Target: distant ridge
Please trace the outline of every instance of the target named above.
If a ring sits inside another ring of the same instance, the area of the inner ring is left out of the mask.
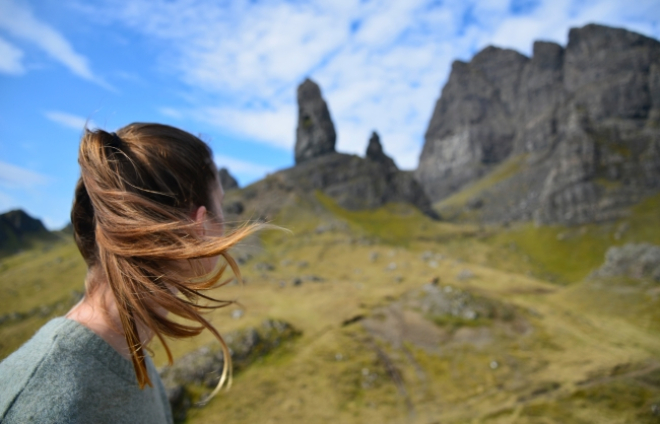
[[[32,217],[24,211],[20,209],[16,209],[0,214],[0,252],[6,254],[13,253],[26,246],[31,242],[37,239],[48,239],[52,238],[52,234],[48,231],[40,220]]]

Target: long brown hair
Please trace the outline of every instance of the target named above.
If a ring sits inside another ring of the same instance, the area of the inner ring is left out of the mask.
[[[201,314],[204,310],[224,307],[233,302],[213,298],[201,292],[228,283],[219,281],[228,265],[240,281],[240,271],[227,250],[259,228],[260,224],[246,224],[222,236],[202,236],[194,231],[199,225],[190,216],[200,206],[208,206],[210,215],[221,216],[221,211],[211,210],[211,194],[219,183],[210,148],[198,138],[180,129],[160,124],[133,123],[112,134],[102,130],[85,131],[80,144],[79,157],[81,176],[77,184],[71,215],[75,241],[89,268],[99,267],[104,273],[115,300],[139,386],[152,385],[146,368],[144,348],[139,337],[137,323],[142,323],[156,335],[164,346],[171,364],[172,356],[164,337],[183,338],[195,336],[206,328],[211,331],[223,346],[225,362],[218,390],[225,381],[231,379],[231,359],[226,345],[218,331]],[[226,263],[207,274],[197,259],[223,256]],[[195,323],[191,325],[170,320],[162,310]],[[186,260],[190,266],[185,272],[177,265]],[[88,285],[85,290],[89,293],[98,288]],[[207,301],[203,306],[199,302],[200,298]]]

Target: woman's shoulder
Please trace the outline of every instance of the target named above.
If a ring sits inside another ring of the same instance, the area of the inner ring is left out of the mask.
[[[91,331],[77,322],[63,318],[56,318],[45,325],[25,344],[0,364],[0,422],[52,422],[64,420],[68,422],[85,422],[93,418],[97,422],[123,422],[117,415],[117,411],[148,408],[153,398],[148,391],[141,391],[137,385],[132,365],[103,340]],[[99,415],[103,411],[116,415],[105,419]]]
[[[74,321],[59,317],[48,322],[26,343],[0,363],[0,422],[16,414],[26,419],[26,412],[32,419],[53,413],[60,417],[67,416],[78,408],[78,402],[85,402],[85,393],[101,379],[107,382],[107,377],[131,379],[130,364],[123,364],[124,360],[115,352],[98,352],[104,349],[112,349],[89,330]],[[109,363],[114,359],[116,364]],[[109,359],[107,353],[111,354]]]
[[[61,348],[61,341],[66,338],[66,334],[71,331],[71,322],[63,318],[55,318],[42,327],[31,339],[0,363],[0,409],[0,421],[32,380],[39,377],[39,370],[51,367],[52,357]],[[60,364],[59,371],[62,376],[66,371],[66,364]],[[52,382],[43,380],[42,387],[47,388]]]

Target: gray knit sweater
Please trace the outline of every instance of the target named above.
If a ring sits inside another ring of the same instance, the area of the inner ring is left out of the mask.
[[[39,423],[172,423],[172,416],[170,407],[164,388],[152,361],[147,356],[147,369],[154,386],[139,390],[132,364],[92,331],[74,321],[61,317],[52,320],[39,330],[26,344],[0,363],[0,422],[7,424],[32,422]]]

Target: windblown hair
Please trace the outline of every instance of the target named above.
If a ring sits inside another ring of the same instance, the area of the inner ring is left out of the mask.
[[[199,235],[199,225],[191,217],[198,206],[207,206],[210,216],[221,217],[221,211],[212,210],[211,194],[218,184],[217,170],[213,162],[210,148],[198,138],[180,129],[160,124],[134,123],[119,130],[116,135],[102,130],[85,131],[80,144],[79,157],[81,177],[77,183],[71,217],[76,243],[89,268],[97,267],[104,273],[115,300],[139,386],[152,385],[146,368],[145,353],[138,332],[138,322],[149,328],[161,340],[171,364],[172,356],[164,337],[183,338],[195,336],[205,329],[210,330],[222,345],[225,361],[219,384],[214,394],[227,382],[231,383],[231,360],[228,349],[220,334],[201,314],[205,310],[227,306],[233,302],[213,298],[201,292],[226,284],[230,280],[220,281],[228,265],[240,281],[240,271],[227,250],[259,228],[260,224],[246,224],[223,236]],[[223,256],[225,263],[206,275],[199,259]],[[189,324],[167,318],[164,311],[193,322]],[[99,288],[88,284],[85,290],[90,293]],[[200,298],[207,302],[199,304]],[[190,267],[181,267],[187,262]]]

